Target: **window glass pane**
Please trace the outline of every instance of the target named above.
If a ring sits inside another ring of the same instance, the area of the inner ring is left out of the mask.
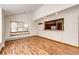
[[[17,23],[15,22],[11,22],[11,27],[17,27]]]
[[[28,24],[24,24],[24,31],[28,32]]]
[[[28,28],[28,25],[26,24],[24,24],[24,28]]]
[[[18,31],[23,31],[23,28],[18,28]]]
[[[18,22],[18,28],[22,28],[24,23]]]
[[[18,31],[23,31],[23,24],[25,23],[21,22],[23,23],[19,22],[18,23]]]
[[[17,32],[17,23],[15,22],[11,22],[11,32]]]
[[[28,31],[28,28],[24,28],[24,31]]]
[[[15,27],[11,27],[11,32],[17,32],[17,28]]]

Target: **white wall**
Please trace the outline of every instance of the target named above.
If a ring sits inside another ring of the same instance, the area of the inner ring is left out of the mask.
[[[6,39],[14,38],[12,39],[17,38],[24,37],[31,36],[35,35],[34,24],[32,20],[33,18],[32,19],[32,14],[17,14],[19,15],[6,16]],[[27,24],[30,24],[29,30],[30,28],[30,34],[21,35],[19,36],[15,36],[11,37],[10,34],[10,21],[16,21],[23,22]]]
[[[73,6],[77,4],[47,4],[43,6],[35,12],[34,13],[34,20],[38,20],[37,19],[48,15],[54,13],[65,9]]]
[[[79,5],[62,11],[61,12],[60,11],[58,15],[53,14],[47,17],[47,19],[43,18],[40,19],[35,21],[37,23],[42,22],[43,24],[41,25],[37,25],[36,29],[37,27],[37,35],[48,38],[54,40],[62,42],[73,45],[78,46],[78,38],[79,40],[78,35],[78,23],[79,9]],[[44,30],[44,26],[44,21],[49,20],[53,20],[58,18],[64,18],[64,31],[58,31],[48,30]]]
[[[5,19],[4,11],[2,9],[2,35],[3,43],[5,41],[6,31],[6,27],[5,24],[6,26],[5,22],[6,24]]]
[[[79,15],[78,17],[78,47],[79,45]]]
[[[2,8],[0,8],[0,43],[2,43]]]
[[[0,42],[1,44],[4,40],[5,42],[5,18],[2,8],[0,8]]]
[[[5,36],[5,18],[2,8],[0,8],[0,51],[3,46],[4,48]]]

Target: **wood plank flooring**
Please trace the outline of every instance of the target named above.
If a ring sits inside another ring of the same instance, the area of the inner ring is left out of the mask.
[[[79,48],[77,48],[63,44],[56,42],[52,40],[45,39],[38,36],[33,36],[35,37],[30,37],[21,39],[6,41],[5,43],[5,47],[3,48],[2,49],[0,54],[3,55],[79,55]]]

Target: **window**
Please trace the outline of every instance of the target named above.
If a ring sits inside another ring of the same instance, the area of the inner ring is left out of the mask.
[[[22,32],[23,31],[23,27],[24,23],[18,22],[18,26],[17,30],[18,32]]]
[[[28,30],[28,25],[26,24],[24,24],[24,31],[27,32]]]
[[[11,22],[11,32],[17,32],[17,23],[15,22]]]
[[[10,26],[11,24],[11,34],[9,35],[14,36],[24,34],[28,33],[29,31],[28,24],[26,24],[23,22],[21,22],[11,21]]]

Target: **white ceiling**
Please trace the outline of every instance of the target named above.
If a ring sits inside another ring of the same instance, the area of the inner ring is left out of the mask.
[[[30,13],[35,11],[42,6],[44,5],[42,4],[0,4],[0,8],[3,8],[4,14],[7,15],[11,15],[23,13]]]

